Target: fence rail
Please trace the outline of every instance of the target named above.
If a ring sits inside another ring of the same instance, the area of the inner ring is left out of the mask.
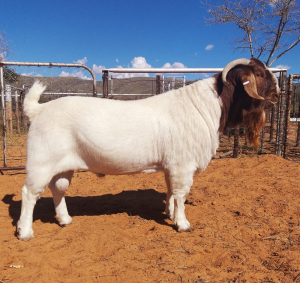
[[[26,157],[26,140],[29,123],[22,110],[22,103],[26,92],[34,80],[31,76],[26,78],[19,71],[17,81],[12,82],[3,75],[4,67],[9,67],[35,68],[39,69],[51,68],[51,75],[38,78],[47,85],[47,89],[41,98],[42,102],[68,95],[97,96],[101,95],[110,99],[140,99],[164,92],[166,84],[170,88],[178,88],[194,82],[185,78],[187,74],[212,73],[221,72],[223,68],[165,69],[130,69],[124,68],[103,70],[102,81],[96,81],[96,76],[90,68],[82,64],[48,63],[0,62],[1,97],[2,119],[1,124],[3,133],[0,148],[1,152],[0,157],[0,170],[11,170],[24,169]],[[245,131],[243,127],[232,129],[227,129],[225,133],[220,136],[220,147],[215,158],[220,158],[231,155],[235,157],[239,156],[271,153],[283,156],[291,160],[300,161],[300,152],[299,148],[300,136],[300,94],[293,83],[300,75],[290,75],[287,88],[286,83],[286,70],[272,68],[273,73],[279,72],[281,92],[278,104],[267,114],[267,123],[261,134],[260,146],[258,150],[248,145],[245,139]],[[83,80],[62,76],[55,72],[61,68],[80,68],[86,70],[91,78],[86,79],[86,74]],[[136,77],[138,73],[143,74],[148,73],[157,74],[153,77]],[[129,79],[119,79],[116,74],[129,73]],[[175,76],[167,79],[161,74],[167,74]],[[182,80],[178,79],[178,75],[174,74],[182,74]],[[103,92],[97,94],[97,89]]]
[[[89,91],[85,88],[85,95],[97,96],[96,77],[92,70],[88,66],[81,64],[57,63],[27,62],[0,62],[0,80],[1,102],[1,113],[2,119],[1,123],[2,131],[2,148],[0,158],[3,165],[0,170],[24,169],[26,154],[26,139],[28,127],[28,121],[24,114],[22,105],[26,91],[30,86],[35,78],[29,76],[34,72],[25,73],[24,75],[18,73],[14,70],[9,69],[6,67],[12,67],[31,68],[36,67],[40,69],[51,68],[51,73],[49,78],[39,74],[34,74],[50,88],[57,87],[52,85],[52,69],[71,68],[80,69],[88,72],[88,76],[81,73],[87,82],[92,87],[88,87]],[[61,95],[62,91],[51,91],[49,95],[50,99],[58,98],[56,97]],[[62,76],[57,76],[64,80],[68,79],[63,77],[68,75],[66,71]],[[79,74],[71,74],[69,75],[74,77]],[[72,95],[77,95],[73,90]],[[84,95],[82,91],[79,95]],[[49,100],[47,98],[43,100]]]
[[[9,66],[27,66],[46,67],[62,67],[71,68],[69,67],[76,68],[83,68],[87,70],[91,75],[93,79],[93,96],[97,96],[96,83],[96,77],[93,71],[87,66],[83,64],[63,63],[51,63],[33,62],[0,62],[0,69],[1,67],[3,72],[3,67],[4,65]]]
[[[286,133],[284,137],[284,141],[283,144],[284,148],[283,155],[284,158],[288,158],[291,153],[291,148],[293,148],[293,152],[297,154],[297,148],[299,148],[300,134],[300,102],[299,104],[300,99],[299,94],[296,93],[296,88],[293,88],[293,84],[294,80],[300,80],[300,75],[290,74],[288,81],[288,88],[286,100],[286,104],[285,123]],[[290,135],[295,140],[295,144],[291,144],[290,139]],[[293,117],[291,117],[291,109],[293,106]],[[298,156],[300,154],[298,149]],[[298,157],[300,161],[300,156]]]

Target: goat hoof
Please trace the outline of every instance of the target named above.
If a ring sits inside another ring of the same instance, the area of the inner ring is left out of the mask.
[[[96,176],[100,178],[103,177],[105,177],[105,174],[100,173],[96,173]]]
[[[191,226],[187,228],[179,228],[178,226],[178,232],[191,232],[195,230],[195,228]]]
[[[20,228],[17,228],[17,237],[18,239],[23,241],[27,241],[34,237],[34,234],[32,229],[25,233],[23,232],[24,230]]]
[[[194,230],[193,226],[189,223],[190,222],[186,220],[186,222],[182,223],[181,224],[181,225],[176,226],[178,227],[177,231],[178,229],[178,232],[192,232]]]
[[[73,223],[72,218],[70,216],[62,218],[63,217],[59,217],[57,216],[55,217],[61,227],[65,227]]]
[[[19,235],[18,234],[18,239],[23,241],[25,242],[29,241],[32,237],[33,239],[33,236],[23,237]]]

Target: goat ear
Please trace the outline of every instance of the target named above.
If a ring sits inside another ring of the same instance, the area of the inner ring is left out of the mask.
[[[264,99],[263,97],[258,95],[257,91],[256,80],[254,74],[252,74],[249,76],[242,77],[242,82],[244,86],[244,88],[248,95],[253,98],[261,100],[265,100]]]

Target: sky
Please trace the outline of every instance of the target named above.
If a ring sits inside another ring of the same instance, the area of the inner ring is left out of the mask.
[[[6,61],[68,63],[82,63],[90,67],[97,74],[97,79],[101,80],[101,71],[105,68],[160,68],[164,67],[211,68],[221,68],[231,61],[240,58],[249,58],[250,54],[237,52],[233,50],[232,42],[237,31],[233,25],[207,25],[204,18],[209,16],[206,7],[198,0],[111,0],[107,1],[97,0],[0,0],[1,5],[0,30],[6,33],[6,39],[12,51],[8,55]],[[300,44],[275,62],[271,67],[283,67],[288,68],[288,73],[300,74]],[[81,77],[85,76],[81,71],[64,70],[58,75],[63,76],[71,75]]]

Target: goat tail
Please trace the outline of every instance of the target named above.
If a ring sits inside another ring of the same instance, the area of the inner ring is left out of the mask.
[[[26,95],[24,101],[24,111],[27,117],[29,118],[30,122],[32,122],[37,114],[39,113],[42,106],[42,105],[38,103],[40,97],[46,88],[46,86],[41,83],[42,82],[36,81],[35,82]]]

